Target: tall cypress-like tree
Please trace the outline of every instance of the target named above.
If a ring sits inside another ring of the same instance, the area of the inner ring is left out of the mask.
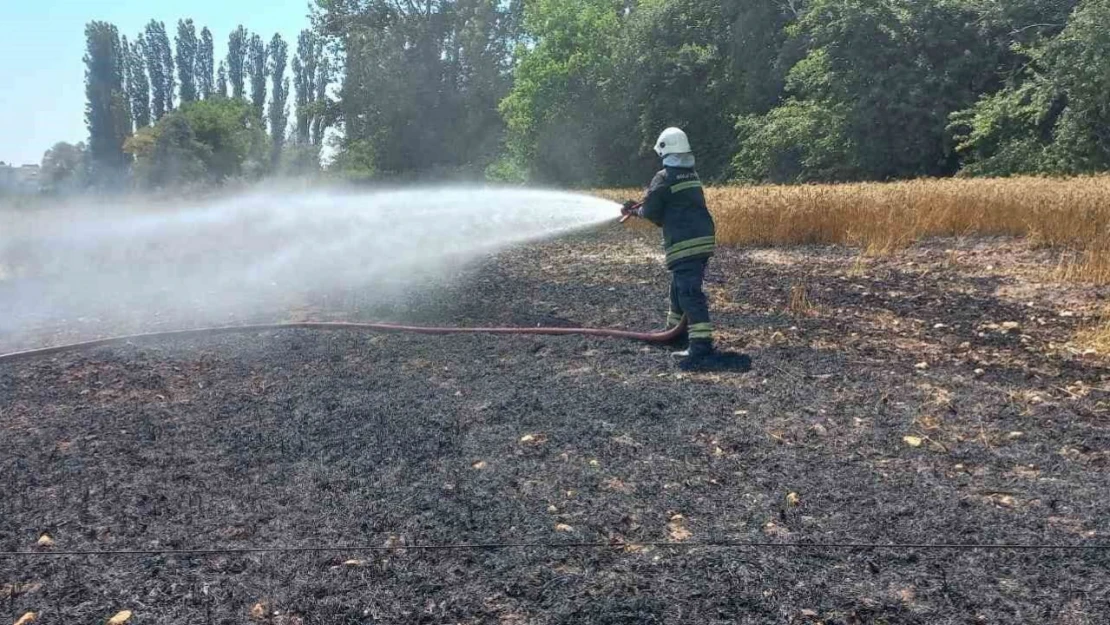
[[[214,87],[214,44],[212,34],[208,28],[204,27],[201,32],[200,42],[196,62],[196,78],[199,95],[207,99],[212,95]]]
[[[313,31],[306,29],[301,31],[298,40],[297,53],[292,62],[293,81],[295,90],[296,122],[295,138],[298,144],[305,145],[310,144],[310,130],[313,119],[312,106],[316,96],[316,75],[318,63],[318,39]]]
[[[145,66],[145,39],[141,32],[125,51],[126,57],[126,68],[131,110],[135,128],[137,129],[149,126],[151,122],[150,95],[150,85]]]
[[[161,119],[168,110],[168,100],[173,96],[166,93],[166,81],[162,59],[161,45],[165,38],[164,24],[153,20],[145,26],[145,43],[143,47],[144,59],[149,77],[151,93],[151,114],[154,121]]]
[[[288,116],[287,103],[290,85],[289,78],[285,76],[287,64],[288,45],[279,34],[274,34],[269,47],[269,68],[272,85],[272,95],[269,110],[269,118],[273,145],[272,163],[276,167],[280,158],[285,139],[288,122]]]
[[[131,133],[131,118],[128,97],[124,90],[125,56],[117,28],[108,22],[94,21],[86,25],[87,50],[84,58],[86,86],[86,121],[89,132],[89,152],[93,177],[96,182],[112,184],[121,181],[130,159],[122,148],[125,140]]]
[[[326,110],[327,90],[331,81],[329,64],[324,49],[325,41],[314,32],[306,29],[299,34],[297,54],[292,63],[296,93],[296,140],[299,144],[306,145],[321,146],[326,128]]]
[[[322,146],[327,126],[327,114],[326,110],[327,90],[331,81],[330,64],[328,60],[321,52],[316,78],[316,98],[315,102],[311,141],[314,146]]]
[[[227,62],[228,79],[231,90],[231,97],[237,99],[245,97],[245,75],[248,39],[247,31],[240,24],[229,36]]]
[[[176,81],[173,77],[173,48],[170,44],[170,38],[169,34],[165,32],[165,24],[162,24],[162,29],[161,33],[162,40],[158,47],[162,58],[162,77],[165,81],[165,110],[168,112],[173,110],[173,95],[176,88]]]
[[[192,18],[178,21],[176,40],[176,59],[177,74],[180,85],[180,99],[182,103],[196,101],[198,94],[196,76],[198,45],[196,30]]]
[[[221,61],[218,69],[215,90],[216,95],[227,98],[228,94],[228,75],[226,63]]]
[[[251,86],[251,102],[259,117],[263,117],[267,90],[267,49],[261,37],[257,34],[252,34],[249,42],[248,59],[247,63]]]
[[[129,70],[129,56],[130,44],[125,34],[120,37],[120,48],[119,52],[120,56],[121,75],[123,87],[123,92],[126,98],[126,104],[130,121],[129,133],[134,131],[133,120],[133,115],[131,111],[131,102],[133,91],[131,78]]]

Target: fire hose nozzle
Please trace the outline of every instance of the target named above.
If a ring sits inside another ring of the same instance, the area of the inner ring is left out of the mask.
[[[622,224],[635,215],[635,211],[639,210],[642,205],[642,201],[641,203],[629,204],[625,204],[622,208],[622,215],[618,222]]]

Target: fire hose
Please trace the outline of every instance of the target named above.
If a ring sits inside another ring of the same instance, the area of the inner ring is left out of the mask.
[[[113,337],[29,350],[0,355],[1,364],[95,348],[166,339],[204,337],[231,334],[296,329],[365,331],[383,333],[404,333],[428,335],[470,334],[563,336],[575,335],[621,339],[658,344],[672,343],[685,331],[686,323],[684,319],[681,324],[661,332],[644,333],[617,329],[555,327],[439,327],[403,325],[386,323],[326,322],[300,322],[214,327],[160,332]]]
[[[0,355],[0,364],[8,363],[95,348],[177,338],[192,338],[232,334],[296,329],[364,331],[382,333],[401,333],[431,335],[470,334],[562,336],[574,335],[621,339],[656,344],[669,344],[680,338],[687,328],[687,322],[684,317],[679,325],[660,332],[639,332],[615,329],[559,327],[437,327],[365,322],[295,322],[212,327],[137,334],[105,338],[9,353]],[[629,219],[641,204],[635,204],[622,210],[621,224]]]

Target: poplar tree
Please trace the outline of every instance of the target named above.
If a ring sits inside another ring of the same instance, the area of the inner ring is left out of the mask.
[[[274,34],[269,46],[269,68],[272,87],[272,95],[269,110],[269,117],[272,139],[272,162],[275,168],[279,161],[284,143],[288,121],[287,103],[290,84],[289,78],[285,76],[287,64],[288,45],[279,34]]]
[[[198,95],[206,99],[212,96],[214,88],[214,44],[212,34],[208,28],[204,27],[201,32],[200,43],[196,60],[196,76]]]
[[[151,122],[150,95],[150,84],[146,73],[144,48],[146,43],[141,32],[131,44],[122,51],[126,54],[126,72],[132,117],[136,129],[147,127]]]
[[[198,93],[197,89],[196,72],[198,45],[196,30],[192,18],[178,21],[176,41],[176,57],[177,74],[180,84],[180,99],[182,103],[196,101]]]
[[[231,90],[231,97],[237,99],[243,98],[245,94],[245,72],[248,36],[246,31],[241,24],[229,35],[227,61],[228,82]]]
[[[169,45],[165,33],[164,24],[153,20],[145,26],[145,44],[142,49],[149,78],[151,94],[151,116],[154,121],[161,119],[169,109],[171,105],[172,93],[167,94],[167,83],[163,61],[162,44]]]
[[[93,177],[96,182],[113,184],[121,181],[130,159],[122,148],[125,140],[131,134],[132,126],[128,97],[124,89],[126,58],[117,28],[108,22],[93,21],[86,26],[86,53],[84,57],[86,89],[86,122],[89,132],[89,154]]]
[[[267,90],[267,49],[261,37],[257,34],[252,34],[249,41],[247,67],[251,85],[251,101],[254,108],[259,117],[263,116]]]

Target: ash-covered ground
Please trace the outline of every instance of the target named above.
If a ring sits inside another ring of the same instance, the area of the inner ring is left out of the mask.
[[[346,332],[281,331],[132,345],[0,366],[0,550],[183,549],[514,542],[691,542],[722,539],[765,542],[1110,544],[1108,377],[1106,362],[1069,345],[1078,330],[1092,323],[1106,292],[1044,280],[1051,255],[1011,241],[943,241],[922,245],[885,259],[860,259],[845,249],[721,250],[707,282],[724,346],[753,354],[751,374],[680,374],[665,349],[585,338],[387,336]],[[43,623],[99,623],[121,610],[133,610],[132,623],[488,623],[494,624],[740,623],[1103,623],[1110,608],[1110,552],[659,547],[529,549],[0,559],[0,623],[35,610]],[[291,304],[271,319],[384,320],[463,325],[551,325],[652,328],[664,318],[666,279],[654,234],[610,228],[501,253],[404,298],[381,303],[372,291]],[[60,327],[42,336],[77,338]],[[54,546],[35,547],[44,532]]]

